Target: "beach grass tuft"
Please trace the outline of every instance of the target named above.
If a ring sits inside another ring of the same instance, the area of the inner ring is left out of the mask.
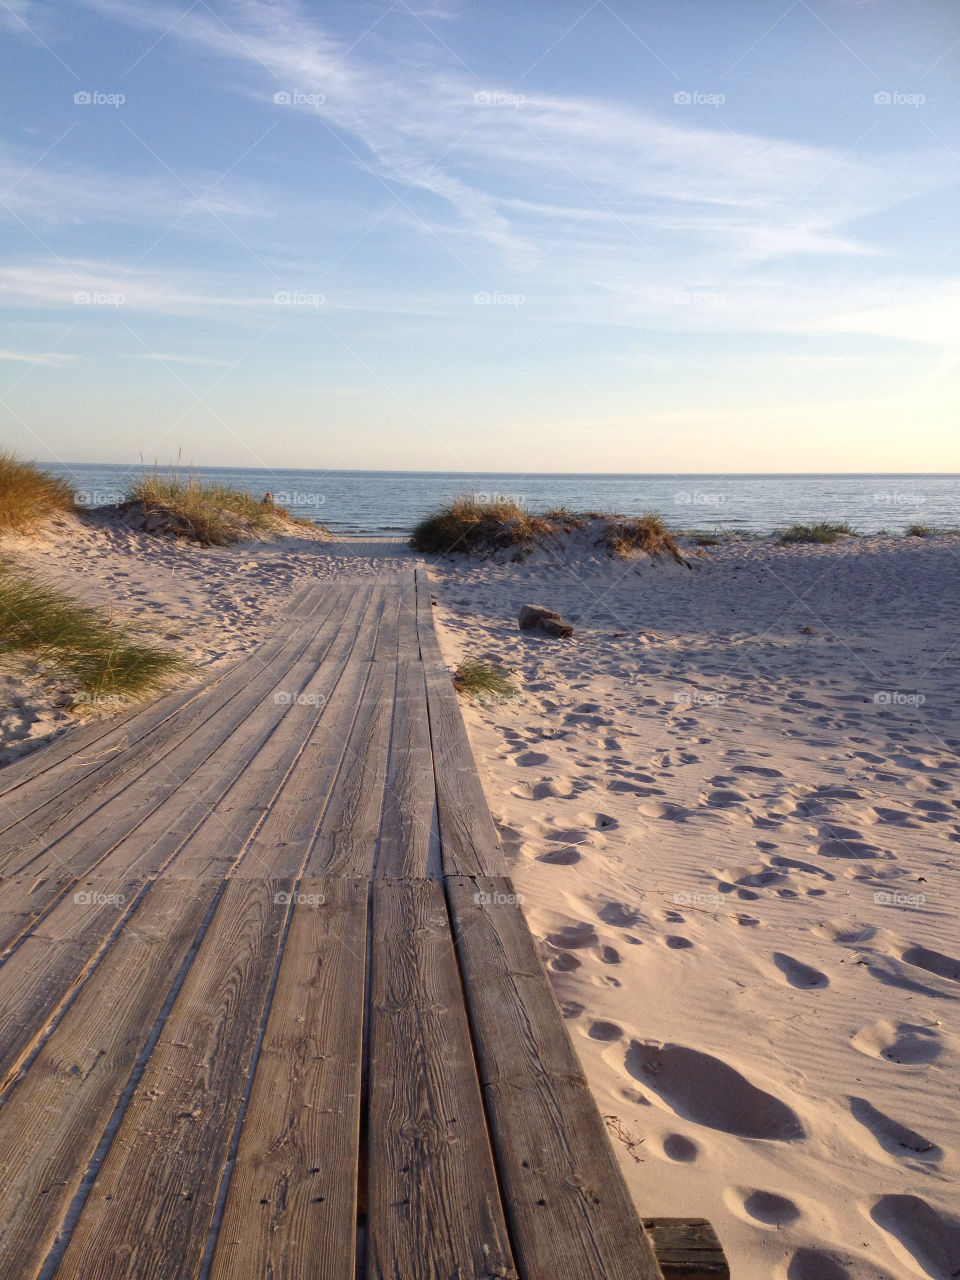
[[[605,540],[612,553],[621,557],[637,552],[643,552],[655,558],[666,555],[681,563],[686,563],[672,535],[659,513],[647,512],[638,517],[604,516]]]
[[[457,495],[449,504],[435,510],[416,525],[410,539],[410,546],[417,551],[436,554],[463,553],[487,553],[504,548],[530,550],[538,538],[555,533],[555,527],[549,519],[535,515],[510,498],[484,502],[471,493]]]
[[[294,519],[285,508],[275,505],[270,497],[258,498],[241,489],[232,488],[215,482],[203,483],[192,472],[182,473],[176,465],[163,470],[156,466],[129,483],[123,506],[127,509],[139,508],[160,530],[197,541],[204,545],[229,545],[249,537],[252,532],[276,527],[280,521],[304,525],[312,522]]]
[[[55,513],[74,511],[75,505],[72,490],[67,480],[44,470],[33,463],[22,461],[9,452],[0,452],[0,532],[25,532],[40,521]]]
[[[487,659],[465,659],[458,666],[453,676],[455,689],[472,700],[482,702],[500,702],[515,696],[517,691],[510,680],[508,671],[499,664]]]
[[[179,654],[142,642],[104,612],[80,603],[48,583],[25,578],[6,564],[0,564],[0,633],[5,659],[17,662],[34,661],[72,687],[74,707],[110,707],[122,702],[142,700],[161,691],[188,666]]]
[[[936,531],[932,526],[920,523],[911,523],[904,531],[906,536],[921,538],[927,537],[933,535]]]
[[[855,530],[846,522],[832,522],[824,520],[808,525],[797,523],[778,533],[781,545],[804,543],[818,543],[822,544],[833,543],[842,537],[855,536]]]

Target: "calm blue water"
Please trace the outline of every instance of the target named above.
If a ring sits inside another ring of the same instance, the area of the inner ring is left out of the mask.
[[[599,510],[630,514],[656,510],[676,528],[735,528],[764,533],[796,521],[847,520],[858,532],[896,531],[913,522],[960,525],[960,475],[656,475],[482,474],[356,471],[268,470],[194,467],[197,478],[244,487],[255,496],[270,491],[276,502],[290,507],[294,514],[318,520],[336,533],[407,533],[424,514],[459,492],[471,491],[479,496],[508,495],[535,510],[565,505],[570,510]],[[49,469],[69,476],[84,503],[100,505],[121,500],[126,479],[141,473],[141,465],[49,465]]]

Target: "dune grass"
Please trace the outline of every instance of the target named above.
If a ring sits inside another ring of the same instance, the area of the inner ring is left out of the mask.
[[[499,702],[514,696],[517,691],[510,681],[508,671],[499,664],[487,659],[465,659],[457,668],[453,676],[454,685],[458,692],[463,694],[472,700],[482,702]]]
[[[911,523],[904,531],[906,536],[921,538],[933,535],[936,531],[933,526],[920,523]]]
[[[215,482],[203,483],[192,472],[182,473],[176,465],[163,470],[156,466],[128,484],[124,507],[138,507],[147,515],[159,518],[166,531],[198,541],[205,545],[229,545],[250,536],[250,532],[275,526],[278,521],[309,525],[307,520],[295,520],[285,508],[275,505],[271,499],[254,497],[245,490],[232,488]]]
[[[509,498],[484,503],[471,494],[459,494],[447,505],[432,512],[415,526],[410,539],[410,546],[417,551],[437,554],[462,553],[485,553],[504,548],[530,549],[537,537],[549,535],[555,531],[553,523],[545,517],[535,515]]]
[[[803,543],[818,543],[822,544],[833,543],[842,537],[855,536],[855,530],[846,522],[831,522],[823,520],[811,525],[795,524],[779,533],[780,545]]]
[[[67,480],[45,471],[34,463],[22,461],[9,452],[0,452],[0,532],[25,532],[40,521],[55,513],[74,510],[75,504],[71,488]]]
[[[529,551],[539,543],[562,535],[591,530],[612,555],[624,556],[640,550],[654,556],[669,555],[682,563],[682,555],[660,515],[648,512],[636,518],[593,512],[573,512],[561,507],[537,514],[510,500],[483,502],[470,494],[461,494],[420,521],[411,535],[410,546],[417,551],[438,554],[489,554],[504,549],[515,549],[519,555]]]
[[[181,655],[141,642],[102,611],[82,604],[46,582],[29,580],[13,570],[9,564],[0,564],[0,635],[5,659],[17,662],[34,661],[72,687],[74,707],[109,706],[128,701],[139,701],[159,692],[187,666]]]

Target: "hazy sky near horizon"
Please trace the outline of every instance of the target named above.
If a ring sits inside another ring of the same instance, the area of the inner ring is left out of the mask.
[[[0,444],[46,461],[188,460],[200,465],[508,471],[960,471],[960,7],[952,0],[484,0],[0,0],[5,126],[0,144]]]

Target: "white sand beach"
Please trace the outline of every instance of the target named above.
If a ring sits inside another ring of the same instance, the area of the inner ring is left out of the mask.
[[[512,672],[519,695],[505,704],[463,706],[470,736],[514,880],[640,1213],[703,1216],[716,1226],[738,1280],[865,1280],[956,1276],[960,1258],[956,1189],[960,1166],[960,1012],[958,669],[957,538],[863,537],[825,546],[781,547],[772,539],[733,541],[690,554],[694,566],[539,553],[524,561],[431,561],[441,648],[452,667],[465,657],[493,656]],[[205,670],[230,662],[269,636],[292,592],[305,581],[393,570],[416,559],[401,543],[277,541],[207,549],[120,529],[104,533],[66,516],[39,537],[6,540],[14,561],[165,639]],[[8,759],[71,722],[50,686],[6,681],[0,743]],[[556,608],[576,626],[569,642],[517,630],[516,613],[524,602]]]

